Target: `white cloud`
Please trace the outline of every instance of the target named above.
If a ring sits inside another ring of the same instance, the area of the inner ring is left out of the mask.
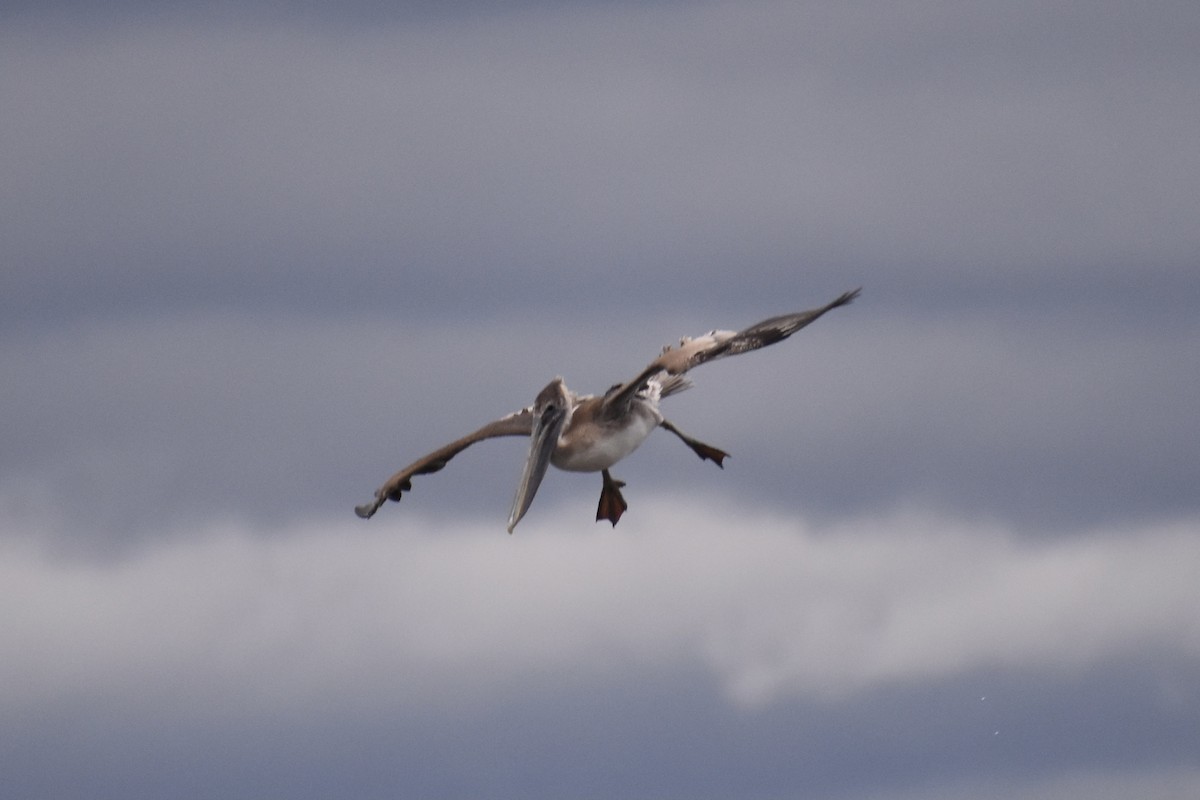
[[[917,514],[849,520],[824,529],[775,515],[724,512],[718,503],[678,497],[641,502],[615,531],[594,527],[581,507],[542,510],[509,538],[499,524],[433,523],[413,515],[370,523],[312,523],[265,535],[235,524],[214,526],[105,562],[68,561],[37,550],[33,538],[7,540],[0,566],[0,634],[10,653],[0,665],[0,707],[12,711],[85,697],[135,706],[166,704],[181,714],[366,703],[421,706],[482,701],[502,686],[573,685],[680,669],[706,669],[732,703],[759,707],[785,698],[832,699],[899,682],[934,681],[977,668],[1073,671],[1140,650],[1200,658],[1199,589],[1192,574],[1200,553],[1194,520],[1079,536],[1049,544],[1032,543],[998,528]]]
[[[1022,780],[1012,779],[1002,781],[974,780],[951,781],[945,784],[924,786],[916,790],[898,793],[893,786],[885,792],[870,794],[871,800],[955,800],[966,797],[976,800],[1085,800],[1126,800],[1137,797],[1141,800],[1190,800],[1200,794],[1200,769],[1181,767],[1149,770],[1118,771],[1114,770],[1075,771],[1051,776],[1033,775]]]
[[[1200,656],[1200,627],[1183,609],[1200,598],[1185,563],[1200,550],[1192,529],[1185,525],[1076,537],[1049,544],[1032,543],[984,526],[917,516],[853,522],[821,536],[815,555],[824,558],[794,577],[784,570],[774,579],[775,592],[748,594],[751,605],[712,655],[735,697],[748,702],[766,702],[781,694],[846,693],[892,682],[930,680],[977,668],[1078,670],[1118,654],[1156,647]]]

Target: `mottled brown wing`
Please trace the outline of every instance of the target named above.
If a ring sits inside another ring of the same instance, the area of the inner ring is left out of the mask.
[[[676,348],[665,351],[651,366],[657,365],[670,374],[681,374],[702,364],[724,357],[743,353],[762,348],[786,339],[830,310],[850,303],[860,294],[861,288],[844,293],[823,307],[769,318],[736,333],[718,332],[697,338]]]
[[[388,500],[399,501],[403,493],[411,490],[411,480],[414,476],[434,473],[442,469],[454,456],[474,443],[487,439],[508,436],[529,436],[532,431],[532,410],[527,408],[489,423],[475,431],[424,456],[391,476],[376,492],[373,501],[355,507],[356,515],[367,520]]]
[[[682,341],[678,347],[667,348],[633,380],[606,396],[606,406],[617,409],[628,403],[637,392],[644,388],[650,378],[664,372],[673,375],[680,375],[697,366],[724,357],[748,352],[782,341],[831,310],[852,302],[862,292],[860,288],[844,293],[826,305],[815,309],[772,317],[738,332],[724,331],[713,331],[705,335]]]

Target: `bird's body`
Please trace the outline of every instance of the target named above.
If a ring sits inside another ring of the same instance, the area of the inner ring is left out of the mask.
[[[620,418],[607,420],[598,417],[599,398],[588,397],[581,399],[566,423],[551,457],[551,464],[561,470],[573,472],[597,472],[611,467],[637,449],[661,422],[663,418],[655,402],[640,400],[633,402],[629,413]]]
[[[661,426],[678,437],[700,457],[722,466],[727,453],[688,436],[663,417],[659,401],[692,386],[683,373],[704,362],[757,349],[781,341],[833,308],[850,303],[861,290],[854,290],[817,309],[771,318],[741,331],[712,331],[700,337],[682,339],[677,348],[668,347],[633,380],[615,385],[602,396],[576,395],[558,376],[539,393],[533,405],[496,420],[426,456],[393,475],[376,493],[374,500],[355,509],[359,516],[369,519],[387,499],[398,501],[411,487],[411,477],[439,471],[454,455],[479,440],[520,434],[531,437],[529,454],[510,514],[508,529],[510,533],[528,509],[549,465],[570,472],[601,472],[604,482],[596,520],[608,519],[614,526],[627,506],[619,490],[624,484],[610,476],[609,468],[636,450],[655,429]]]

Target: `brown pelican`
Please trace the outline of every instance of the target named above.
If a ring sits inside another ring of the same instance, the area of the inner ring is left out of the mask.
[[[715,330],[701,336],[681,339],[677,348],[669,346],[631,381],[613,386],[602,396],[578,395],[568,389],[561,377],[556,377],[539,393],[531,406],[507,415],[423,457],[391,476],[376,492],[373,500],[354,509],[360,518],[369,518],[388,500],[399,501],[403,493],[410,490],[412,477],[440,471],[451,458],[472,444],[485,439],[507,436],[530,436],[529,453],[508,520],[509,534],[525,515],[550,464],[565,471],[601,472],[603,482],[596,520],[607,519],[615,526],[628,505],[619,491],[625,484],[611,476],[609,468],[633,451],[659,426],[678,437],[703,460],[711,460],[721,468],[728,453],[689,437],[662,416],[658,402],[693,385],[683,373],[709,361],[754,350],[782,341],[830,310],[851,303],[861,290],[848,291],[823,307],[770,318],[737,332]]]

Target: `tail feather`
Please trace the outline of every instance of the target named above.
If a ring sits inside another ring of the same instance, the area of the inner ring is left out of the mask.
[[[660,396],[663,398],[679,393],[693,387],[692,381],[683,374],[661,376],[658,380],[660,387]]]

